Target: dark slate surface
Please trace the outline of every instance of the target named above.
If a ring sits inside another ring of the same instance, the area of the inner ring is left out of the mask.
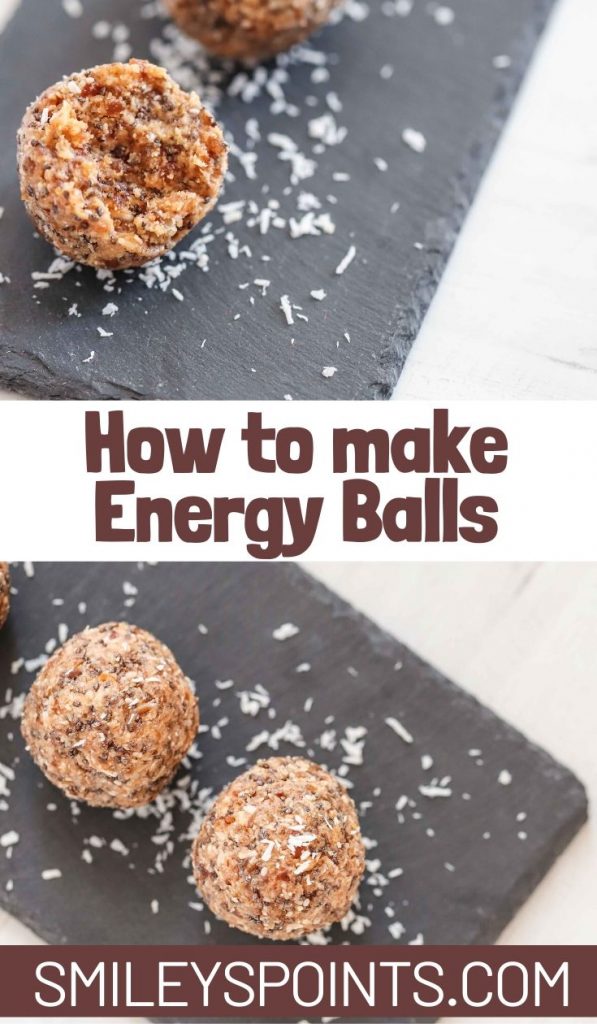
[[[217,108],[226,127],[243,151],[250,147],[245,126],[249,117],[258,119],[263,140],[256,144],[258,180],[249,180],[234,156],[226,201],[276,198],[285,217],[296,215],[298,192],[313,191],[336,223],[336,234],[290,240],[287,229],[262,234],[245,222],[230,226],[242,245],[249,244],[253,255],[230,259],[223,233],[208,245],[212,263],[207,275],[192,268],[174,283],[186,297],[184,303],[121,274],[114,299],[121,309],[112,321],[100,315],[108,297],[91,272],[74,273],[46,290],[34,290],[31,273],[48,270],[52,251],[34,237],[17,195],[13,139],[23,110],[36,94],[65,73],[112,59],[114,42],[93,38],[91,28],[99,19],[129,24],[136,56],[157,55],[150,42],[170,30],[164,20],[140,17],[146,0],[86,0],[83,18],[67,18],[59,0],[24,0],[0,41],[0,204],[7,208],[0,229],[0,270],[12,283],[0,287],[0,384],[40,397],[278,399],[288,395],[307,399],[388,397],[400,372],[554,0],[449,0],[456,19],[447,28],[435,22],[433,1],[416,0],[410,17],[387,16],[394,0],[369,0],[370,14],[363,22],[351,17],[319,34],[313,46],[329,65],[329,81],[312,83],[313,64],[299,60],[289,67],[284,96],[298,108],[298,117],[270,113],[271,97],[262,90],[250,103],[226,94]],[[289,168],[266,138],[273,131],[292,136],[303,153],[314,155],[307,123],[326,110],[326,95],[335,92],[344,106],[336,122],[349,130],[346,141],[315,154],[316,174],[289,191]],[[400,139],[408,126],[424,132],[429,144],[425,153],[417,156]],[[284,293],[310,318],[287,328],[279,303]],[[212,98],[214,76],[226,84],[233,75],[213,65],[198,75]],[[357,259],[343,277],[334,271],[351,244],[357,245]],[[495,69],[492,59],[504,53],[513,59],[509,69]],[[252,283],[257,277],[272,280],[266,298]],[[329,295],[323,303],[312,300],[310,290],[324,288]],[[350,182],[334,181],[334,172],[349,172]],[[375,167],[375,157],[388,161],[386,174]],[[381,78],[380,68],[392,65],[393,77]],[[99,338],[98,325],[114,333],[112,338]],[[337,367],[334,377],[323,378],[323,367]],[[351,0],[353,15],[362,10],[362,0]],[[222,229],[221,213],[211,220],[214,230]],[[75,301],[82,316],[67,316]]]
[[[323,750],[319,739],[325,729],[367,726],[363,765],[349,769],[356,802],[373,801],[362,818],[364,834],[378,843],[368,857],[381,860],[384,874],[399,866],[404,870],[375,896],[375,885],[363,885],[361,912],[372,922],[360,936],[335,928],[333,942],[392,943],[384,907],[391,905],[404,928],[404,943],[422,935],[427,944],[492,943],[583,823],[587,809],[583,787],[569,772],[396,641],[296,568],[283,566],[85,566],[37,565],[32,579],[17,567],[12,578],[17,590],[8,627],[0,634],[0,762],[16,773],[6,781],[0,835],[14,829],[21,836],[10,857],[0,848],[0,903],[45,939],[59,943],[189,944],[254,942],[188,905],[198,898],[186,879],[191,815],[180,808],[174,810],[173,848],[160,875],[154,872],[159,817],[116,820],[111,811],[75,808],[43,778],[24,751],[17,723],[9,712],[33,679],[26,666],[11,674],[11,664],[20,658],[36,659],[63,622],[72,633],[90,623],[125,617],[155,632],[174,649],[183,667],[197,683],[206,731],[199,738],[202,759],[193,761],[191,793],[197,788],[218,790],[242,769],[229,766],[227,756],[255,758],[268,750],[247,754],[245,748],[255,734],[278,729],[290,721],[300,726],[308,755],[336,770],[343,764],[344,749]],[[267,688],[275,718],[265,708],[254,718],[242,713],[238,694],[259,684]],[[435,777],[451,776],[452,797],[429,800],[418,791]],[[92,836],[121,840],[130,853],[90,847],[84,841]],[[384,721],[394,715],[413,734],[413,745],[405,744]],[[287,621],[301,630],[285,642],[273,640],[273,631]],[[403,793],[413,800],[400,824],[395,805]],[[42,870],[59,867],[62,879],[42,881]],[[137,598],[124,597],[124,580],[138,588]],[[420,760],[425,753],[435,758],[433,768],[424,772]],[[512,775],[511,786],[500,785],[498,775],[506,768]],[[296,746],[281,742],[280,753],[300,754]],[[219,690],[214,681],[231,679],[235,687]],[[92,850],[92,865],[80,859],[84,848]],[[223,719],[220,740],[211,730]],[[159,914],[152,913],[151,900],[159,899]],[[309,672],[295,671],[304,662],[312,665]],[[311,712],[304,711],[307,698],[314,698]]]

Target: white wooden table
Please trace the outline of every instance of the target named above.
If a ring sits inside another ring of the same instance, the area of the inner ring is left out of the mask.
[[[310,569],[317,576],[577,772],[588,787],[591,800],[597,804],[597,757],[595,753],[595,722],[597,718],[597,688],[594,681],[597,658],[597,566],[509,564],[467,565],[312,565]],[[597,904],[597,825],[593,821],[575,840],[503,936],[503,942],[521,944],[589,944],[595,941],[594,908]],[[0,944],[17,944],[37,941],[23,926],[0,913]]]
[[[399,384],[395,397],[441,400],[452,398],[597,398],[597,205],[594,198],[597,169],[595,42],[597,35],[597,3],[593,0],[561,0],[511,120]],[[0,21],[19,0],[0,0]]]
[[[595,42],[597,35],[597,3],[593,0],[561,0],[527,80],[398,387],[396,397],[433,399],[536,398],[597,399],[597,206],[593,187],[597,170]]]

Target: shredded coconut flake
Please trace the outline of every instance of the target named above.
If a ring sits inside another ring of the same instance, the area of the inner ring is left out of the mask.
[[[406,744],[413,744],[413,738],[411,734],[400,721],[393,717],[389,717],[385,719],[386,725],[392,729]]]

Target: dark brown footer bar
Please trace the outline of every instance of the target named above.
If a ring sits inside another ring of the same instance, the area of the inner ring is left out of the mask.
[[[181,1019],[256,1018],[274,1020],[325,1017],[361,1021],[396,1017],[483,1016],[513,1017],[585,1016],[597,1018],[597,946],[553,947],[312,947],[308,946],[228,947],[45,947],[0,947],[0,1014],[4,1016],[115,1016],[123,1014]]]

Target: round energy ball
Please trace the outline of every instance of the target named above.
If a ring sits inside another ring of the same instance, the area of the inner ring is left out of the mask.
[[[39,674],[26,699],[21,728],[30,753],[47,778],[72,798],[96,806],[131,808],[145,805],[154,799],[171,780],[196,737],[199,722],[197,698],[170,650],[147,631],[124,623],[108,623],[74,636],[52,655]]]
[[[339,4],[339,0],[166,0],[166,4],[175,21],[184,31],[201,42],[208,50],[217,56],[239,60],[246,59],[265,59],[302,41],[327,22],[333,8]]]
[[[10,576],[8,563],[4,562],[0,562],[0,629],[4,624],[8,616],[10,605]]]
[[[215,915],[244,932],[274,940],[293,940],[342,920],[355,899],[364,870],[364,850],[356,808],[346,790],[323,768],[303,758],[274,758],[260,761],[230,784],[217,798],[204,821],[193,847],[194,876],[200,893]]]
[[[185,93],[163,69],[141,60],[127,62],[104,65],[74,74],[46,90],[27,110],[18,134],[18,161],[22,199],[39,233],[68,259],[99,268],[112,269],[138,267],[168,252],[214,207],[227,169],[227,148],[220,128],[195,93]]]

